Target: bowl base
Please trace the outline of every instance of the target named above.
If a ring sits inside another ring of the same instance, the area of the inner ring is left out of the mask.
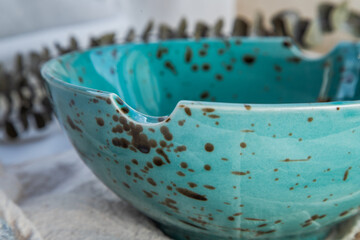
[[[157,226],[169,237],[174,240],[205,240],[203,239],[210,240],[237,240],[260,239],[265,239],[288,240],[324,240],[329,235],[331,231],[331,227],[325,227],[311,233],[300,235],[290,236],[282,238],[276,237],[271,238],[270,236],[266,237],[264,236],[256,238],[257,237],[248,238],[232,236],[233,237],[223,237],[215,235],[206,234],[202,232],[192,231],[181,229],[177,227],[161,224],[156,221]]]

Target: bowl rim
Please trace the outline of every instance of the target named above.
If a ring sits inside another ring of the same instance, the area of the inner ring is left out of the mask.
[[[318,57],[309,57],[295,44],[292,38],[286,37],[231,37],[227,38],[203,38],[198,40],[194,39],[175,39],[171,40],[146,43],[137,43],[115,44],[93,48],[83,51],[75,51],[52,59],[43,64],[41,68],[41,74],[45,80],[46,83],[67,90],[77,93],[84,94],[93,97],[103,97],[112,99],[112,103],[116,103],[116,99],[120,99],[123,103],[121,107],[125,106],[129,108],[130,112],[148,118],[154,118],[159,120],[158,123],[164,122],[167,118],[172,118],[180,108],[188,107],[195,108],[199,108],[210,107],[225,111],[228,110],[232,111],[237,110],[247,110],[249,105],[251,107],[251,111],[274,111],[290,111],[328,109],[332,109],[340,107],[360,107],[360,100],[345,100],[324,102],[296,103],[245,103],[216,102],[189,100],[179,100],[170,114],[166,116],[152,116],[138,111],[126,103],[126,101],[113,92],[98,90],[88,87],[77,85],[63,81],[63,78],[55,71],[50,67],[56,62],[60,62],[64,59],[75,54],[79,55],[115,47],[127,48],[131,48],[135,46],[148,45],[158,45],[162,43],[172,42],[181,43],[189,43],[193,42],[204,43],[214,41],[218,42],[222,41],[238,39],[242,41],[270,42],[279,43],[286,41],[290,41],[292,44],[289,49],[295,57],[310,61],[324,59],[341,47],[351,44],[359,44],[356,42],[341,42],[334,47],[331,51]]]

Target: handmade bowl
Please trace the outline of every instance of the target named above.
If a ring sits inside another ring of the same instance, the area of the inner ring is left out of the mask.
[[[73,53],[51,61],[43,67],[43,72],[56,114],[81,157],[102,182],[118,195],[158,223],[162,230],[175,239],[297,239],[323,239],[332,225],[359,212],[360,201],[360,101],[360,89],[357,85],[359,75],[358,44],[348,43],[341,44],[327,56],[315,59],[305,57],[289,39],[277,38],[233,38],[195,41],[185,40],[146,44],[133,44],[104,47],[80,53]]]

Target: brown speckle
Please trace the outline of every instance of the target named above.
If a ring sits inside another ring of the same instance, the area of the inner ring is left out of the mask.
[[[251,218],[245,218],[246,220],[253,221],[267,221],[265,219]]]
[[[292,43],[290,41],[286,40],[284,41],[283,42],[283,46],[287,48],[291,47],[292,45]]]
[[[160,166],[164,165],[164,163],[162,159],[160,157],[156,156],[153,158],[153,162],[156,166]]]
[[[309,117],[307,120],[308,122],[312,122],[313,121],[313,117]]]
[[[301,62],[301,58],[297,57],[290,57],[286,59],[288,62],[292,63],[296,63],[297,64]]]
[[[146,164],[148,168],[153,168],[153,166],[151,162],[147,162]]]
[[[241,142],[243,143],[240,143],[240,147],[242,148],[246,148],[247,146],[245,142]]]
[[[243,58],[243,60],[246,64],[251,65],[255,62],[256,58],[254,56],[250,55],[245,55]]]
[[[174,74],[177,75],[177,72],[175,66],[171,63],[173,62],[168,61],[164,61],[166,62],[164,63],[165,67],[169,70]]]
[[[282,72],[282,67],[278,65],[274,65],[274,67],[275,71],[280,72]]]
[[[198,185],[192,182],[189,182],[188,185],[192,188],[198,187],[196,186]]]
[[[154,186],[156,186],[157,185],[155,181],[151,178],[147,178],[148,183],[149,183]]]
[[[189,47],[186,48],[185,58],[185,62],[187,63],[191,62],[192,58],[193,53],[192,55],[192,49]]]
[[[173,138],[173,136],[170,132],[167,126],[162,126],[160,129],[160,130],[164,137],[167,141],[171,141]]]
[[[341,213],[338,215],[342,217],[348,214],[349,212],[350,211],[345,211]]]
[[[215,114],[211,114],[207,116],[210,118],[215,119],[221,118],[220,117],[220,116]]]
[[[72,120],[68,115],[67,117],[67,122],[72,129],[79,132],[83,132],[82,131]]]
[[[211,170],[211,166],[207,164],[204,166],[204,168],[205,170],[210,171]]]
[[[193,227],[196,228],[204,230],[208,230],[207,229],[193,224],[182,220],[178,220],[181,222],[185,224]],[[186,240],[191,239],[188,237],[186,237]]]
[[[204,63],[202,66],[202,69],[205,71],[209,71],[210,69],[210,65],[208,63]]]
[[[257,232],[256,236],[262,236],[260,235],[270,234],[276,232],[276,230],[270,230],[266,231],[257,231],[256,234]]]
[[[146,197],[151,198],[154,196],[150,193],[144,190],[142,191],[145,193]]]
[[[176,153],[186,151],[187,147],[186,149],[186,146],[182,145],[177,147],[174,149],[175,154]]]
[[[204,108],[201,110],[207,113],[210,113],[215,111],[215,109],[211,108]]]
[[[345,172],[343,177],[343,181],[346,181],[348,179],[349,171],[351,168],[348,168]]]
[[[121,111],[125,114],[129,113],[129,111],[130,111],[128,107],[123,107],[122,106]]]
[[[190,190],[183,188],[176,188],[177,191],[181,194],[187,197],[191,198],[195,200],[203,201],[207,201],[207,199],[205,195],[201,195]]]
[[[138,161],[135,159],[133,159],[131,160],[133,164],[138,165]]]
[[[205,91],[202,93],[201,93],[200,97],[201,99],[205,99],[209,97],[209,92]]]
[[[194,72],[196,72],[198,70],[198,66],[195,64],[193,64],[192,67],[191,67]]]
[[[206,188],[210,190],[214,190],[216,188],[214,186],[208,185],[204,185],[204,188]]]
[[[212,152],[214,149],[214,148],[213,144],[209,143],[206,143],[204,148],[206,148],[204,149],[208,152]]]
[[[221,74],[217,74],[216,73],[215,78],[217,81],[222,81],[223,80],[223,76]]]
[[[282,162],[303,162],[308,161],[313,157],[309,156],[305,159],[291,159],[287,158],[283,160],[280,161]]]
[[[170,208],[175,210],[176,211],[179,209],[175,206],[174,206],[177,202],[175,200],[168,198],[166,198],[164,202],[162,202],[160,203]]]
[[[164,149],[159,148],[155,150],[157,151],[156,152],[163,157],[164,157],[164,158],[168,164],[169,162],[170,164],[170,161],[167,155],[163,150]]]
[[[188,165],[186,162],[181,162],[180,166],[185,169],[189,166]]]
[[[127,139],[123,138],[113,138],[112,141],[113,145],[118,147],[127,148],[129,148],[127,147],[131,144],[130,143]]]
[[[207,52],[206,50],[202,49],[200,50],[199,51],[199,55],[202,57],[206,56]]]
[[[95,118],[98,125],[100,126],[104,126],[104,120],[101,118]]]
[[[235,171],[230,172],[234,175],[243,176],[244,176],[248,174],[249,174],[249,172],[245,172]]]
[[[191,109],[189,107],[185,107],[184,110],[187,115],[190,116],[192,115]]]
[[[179,171],[177,173],[178,176],[184,177],[185,175],[183,172]]]
[[[117,115],[113,115],[112,117],[113,121],[117,122],[119,119]]]
[[[122,133],[123,132],[123,128],[119,125],[116,125],[116,126],[112,128],[112,132],[115,133]]]
[[[160,46],[157,51],[156,56],[158,59],[161,59],[164,54],[168,53],[168,49]]]
[[[183,126],[185,122],[185,120],[179,120],[178,123],[179,126]]]
[[[251,106],[249,105],[244,105],[245,109],[250,111],[251,110]]]

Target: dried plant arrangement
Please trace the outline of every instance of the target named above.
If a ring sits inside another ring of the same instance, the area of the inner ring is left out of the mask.
[[[132,27],[122,39],[114,33],[110,33],[97,37],[89,38],[88,48],[119,43],[124,44],[134,42],[140,42],[161,41],[171,39],[184,39],[188,38],[197,39],[209,37],[224,38],[231,36],[260,36],[264,37],[279,36],[291,37],[296,44],[305,49],[311,49],[321,43],[322,36],[341,29],[347,31],[355,37],[360,37],[360,14],[349,9],[347,2],[336,4],[326,2],[319,5],[317,19],[306,19],[295,11],[288,10],[280,11],[272,17],[269,27],[265,24],[263,15],[259,12],[252,22],[240,16],[234,19],[231,31],[227,33],[223,32],[224,22],[221,18],[213,25],[203,22],[196,22],[194,29],[190,31],[186,19],[182,19],[174,29],[165,23],[155,26],[154,21],[149,21],[142,32],[137,34]],[[0,131],[6,140],[16,140],[31,127],[38,129],[44,129],[52,120],[52,109],[44,88],[43,80],[40,73],[40,69],[43,63],[53,57],[81,49],[76,39],[72,36],[68,46],[62,46],[56,42],[57,55],[51,56],[47,47],[40,52],[31,52],[25,55],[19,54],[15,57],[14,70],[8,71],[0,62]]]

